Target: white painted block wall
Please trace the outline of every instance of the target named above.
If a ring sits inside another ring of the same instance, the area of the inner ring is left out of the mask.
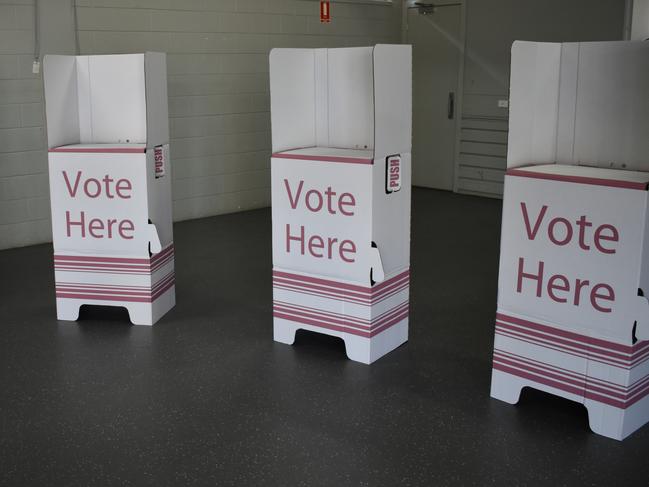
[[[268,81],[268,53],[272,47],[338,47],[400,42],[400,2],[390,5],[355,2],[332,2],[332,24],[324,25],[319,22],[319,3],[314,0],[76,0],[81,54],[128,53],[150,50],[167,52],[171,141],[174,184],[174,219],[181,220],[268,206],[270,202],[270,127]],[[42,80],[31,72],[33,45],[33,0],[0,0],[0,249],[51,241],[43,111]]]
[[[49,200],[45,143],[42,85],[40,77],[31,73],[34,45],[34,9],[32,0],[0,0],[0,248],[50,241],[51,237],[49,214]]]

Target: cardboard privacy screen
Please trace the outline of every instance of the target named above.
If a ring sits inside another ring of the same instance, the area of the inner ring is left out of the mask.
[[[44,77],[48,139],[48,154],[56,287],[57,317],[62,320],[76,320],[83,303],[126,307],[134,324],[151,325],[175,305],[174,266],[171,202],[171,181],[169,158],[165,54],[157,53],[127,55],[85,56],[46,56],[44,60]]]
[[[503,210],[498,305],[491,396],[512,403],[517,402],[522,387],[529,386],[583,403],[588,410],[592,431],[616,439],[623,439],[649,420],[649,303],[645,296],[649,289],[648,226],[649,182],[649,100],[645,94],[649,79],[649,43],[619,42],[557,44],[515,42],[512,51],[509,146]]]
[[[270,56],[271,109],[273,149],[271,165],[273,234],[274,337],[276,341],[292,344],[298,328],[343,337],[349,358],[366,363],[371,363],[406,341],[408,336],[409,278],[411,97],[411,46],[378,45],[372,48],[310,49],[274,49]]]

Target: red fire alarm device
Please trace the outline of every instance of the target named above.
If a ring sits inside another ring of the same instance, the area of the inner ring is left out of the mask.
[[[324,1],[320,1],[320,22],[323,23],[329,23],[330,21],[330,1],[328,0],[322,0]]]

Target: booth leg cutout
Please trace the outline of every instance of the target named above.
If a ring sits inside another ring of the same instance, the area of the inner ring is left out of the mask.
[[[506,374],[497,370],[493,369],[492,372],[491,389],[490,393],[491,397],[505,402],[511,404],[516,404],[519,402],[522,389],[530,384],[526,381],[517,377]]]
[[[515,404],[519,402],[522,389],[528,387],[576,402],[583,404],[584,400],[583,393],[573,393],[558,389],[549,385],[524,378],[495,369],[492,369],[492,376],[491,397],[511,404]]]
[[[57,320],[64,321],[77,321],[79,317],[80,309],[83,303],[79,302],[76,300],[57,298],[56,300],[57,316]]]
[[[494,369],[492,377],[491,390],[491,397],[514,405],[519,401],[521,392],[524,387],[529,387],[546,392],[584,404],[587,409],[590,429],[595,433],[616,440],[622,440],[649,422],[649,394],[628,407],[620,407],[611,405],[598,401],[586,399],[576,394],[571,394]]]
[[[618,440],[623,440],[625,435],[622,435],[623,426],[625,418],[625,410],[594,401],[586,401],[585,405],[588,411],[589,424],[590,428],[594,433],[610,438]]]
[[[296,330],[303,329],[341,338],[345,343],[348,359],[369,364],[408,341],[409,293],[409,270],[404,270],[374,286],[365,288],[322,278],[295,274],[275,269],[273,277],[273,317],[275,341],[287,344],[294,344]]]
[[[408,320],[407,318],[372,338],[366,338],[346,333],[333,332],[324,334],[339,337],[344,341],[347,357],[351,360],[366,364],[370,364],[400,346],[408,340]],[[322,330],[311,326],[296,323],[280,318],[274,318],[274,341],[290,345],[294,343],[297,330],[302,329],[322,333]]]
[[[274,341],[289,345],[293,344],[295,340],[295,336],[298,328],[300,327],[286,320],[274,319]]]
[[[408,338],[408,320],[407,318],[377,335],[369,339],[347,334],[344,338],[345,342],[347,355],[349,359],[367,364],[370,364],[407,342]]]
[[[125,306],[129,313],[130,321],[135,325],[140,325],[151,326],[159,320],[164,315],[175,306],[175,286],[167,290],[152,303],[130,303]]]
[[[129,314],[129,318],[132,324],[136,325],[140,325],[153,326],[153,318],[152,305],[145,303],[131,303],[124,306]]]
[[[585,404],[588,410],[590,427],[593,432],[606,437],[618,440],[622,440],[646,424],[649,420],[649,396],[645,396],[643,399],[624,409],[609,405],[600,402],[587,400]]]
[[[140,325],[151,326],[170,310],[175,306],[175,287],[173,286],[157,297],[153,303],[145,302],[100,301],[96,301],[79,299],[57,298],[57,319],[63,321],[78,321],[81,306],[85,304],[89,305],[122,307],[126,309],[129,315],[130,322],[135,325]]]

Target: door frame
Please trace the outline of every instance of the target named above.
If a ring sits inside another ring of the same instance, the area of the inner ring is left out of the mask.
[[[460,47],[458,67],[457,85],[455,95],[455,134],[453,158],[452,164],[453,176],[453,193],[458,192],[459,169],[459,157],[461,145],[461,136],[462,122],[465,61],[466,41],[466,22],[467,18],[466,11],[466,0],[443,0],[437,1],[431,0],[437,7],[452,6],[458,6],[460,9],[460,26],[459,41]],[[408,31],[408,12],[409,8],[417,8],[409,5],[415,3],[411,0],[402,0],[401,43],[407,43]]]

